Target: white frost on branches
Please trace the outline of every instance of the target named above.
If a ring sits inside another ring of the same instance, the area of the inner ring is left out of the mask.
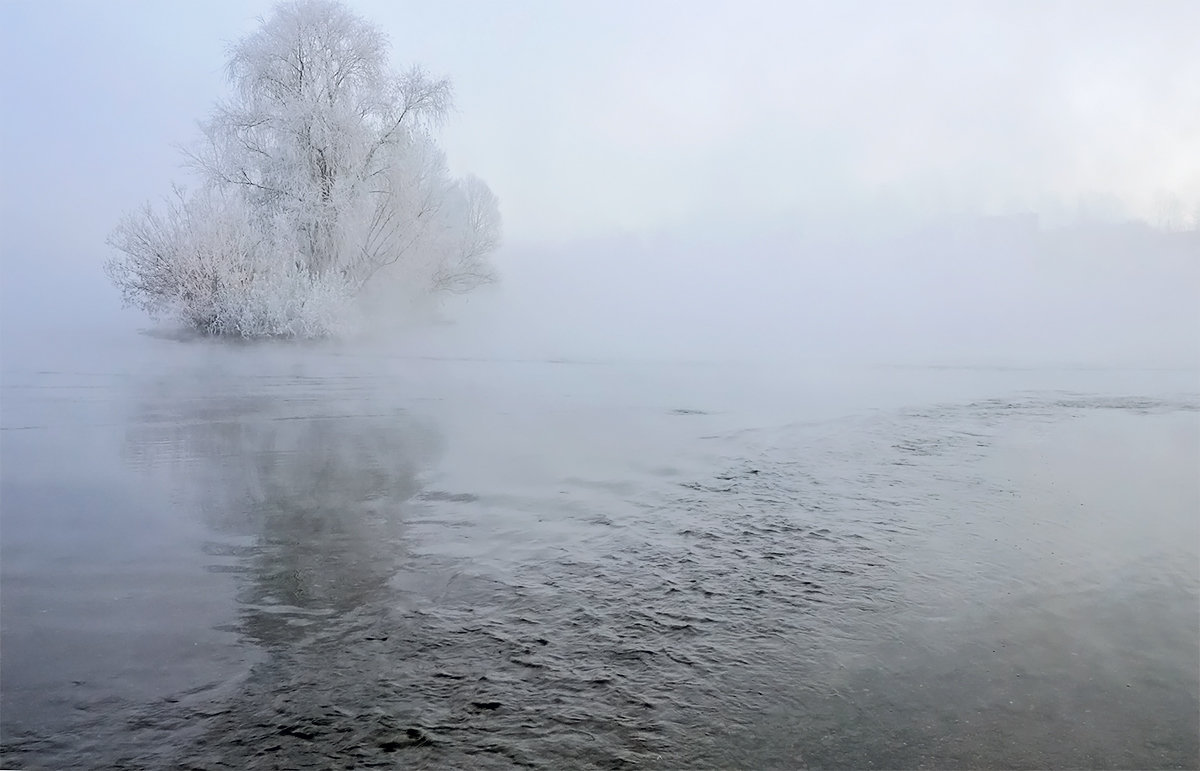
[[[433,134],[451,108],[450,83],[430,78],[417,67],[399,76],[387,67],[388,41],[381,31],[333,0],[301,0],[279,5],[258,31],[232,47],[228,67],[233,93],[202,126],[204,139],[186,155],[204,184],[194,194],[178,189],[161,212],[148,207],[123,219],[109,240],[121,253],[106,266],[126,302],[156,315],[173,314],[197,330],[214,334],[311,337],[334,334],[352,320],[356,300],[368,292],[413,297],[432,292],[465,292],[494,278],[488,259],[499,243],[500,221],[495,196],[478,178],[452,179]]]

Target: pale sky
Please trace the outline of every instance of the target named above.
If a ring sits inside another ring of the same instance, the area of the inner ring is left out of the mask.
[[[1200,203],[1200,2],[666,2],[480,2],[398,3],[387,0],[353,0],[348,4],[389,32],[397,67],[417,62],[455,82],[458,112],[442,137],[452,166],[487,179],[502,201],[509,237],[536,241],[687,228],[697,223],[750,230],[791,219],[976,211],[1073,210],[1082,205],[1155,220],[1174,207],[1190,218]],[[39,179],[62,194],[55,173],[74,174],[72,185],[111,184],[103,197],[126,207],[159,194],[178,172],[173,144],[194,138],[194,124],[222,94],[224,45],[251,30],[271,2],[97,2],[9,0],[3,6],[5,143],[19,148],[23,162],[6,174],[5,192],[38,196]]]
[[[1084,284],[1038,273],[1005,274],[1005,263],[947,253],[946,261],[965,259],[972,272],[923,284],[922,296],[895,296],[890,250],[805,262],[789,247],[763,247],[762,238],[776,232],[898,232],[923,222],[979,213],[1038,212],[1043,222],[1137,218],[1153,224],[1196,225],[1200,212],[1200,2],[965,2],[670,2],[666,0],[417,2],[350,0],[347,4],[390,34],[396,68],[418,63],[454,81],[457,111],[441,137],[453,171],[481,176],[499,197],[507,242],[498,259],[511,305],[542,327],[551,306],[567,317],[590,304],[587,332],[611,339],[612,308],[627,308],[634,337],[675,320],[682,331],[720,323],[711,308],[733,307],[745,330],[798,323],[796,297],[805,298],[805,323],[818,323],[815,308],[892,308],[880,327],[935,300],[946,314],[922,316],[915,335],[964,326],[948,318],[979,308],[1001,277],[1010,291],[963,345],[974,346],[986,327],[1000,337],[1026,285],[1059,286],[1043,303],[1084,335],[1099,327],[1064,309]],[[225,46],[253,30],[274,3],[260,1],[8,0],[0,4],[0,54],[5,162],[0,178],[6,304],[53,296],[107,308],[120,305],[99,269],[109,252],[103,241],[121,215],[187,181],[176,146],[197,137],[196,124],[225,93]],[[1124,302],[1128,276],[1079,300],[1094,315],[1129,306],[1102,327],[1145,348],[1127,321],[1160,313],[1158,330],[1183,329],[1194,348],[1191,281],[1198,271],[1194,260],[1159,270],[1140,290],[1147,311]],[[1021,340],[1039,340],[1041,326],[1030,322]],[[617,255],[604,239],[634,239]],[[726,326],[733,347],[748,336]],[[776,305],[753,322],[769,296]]]

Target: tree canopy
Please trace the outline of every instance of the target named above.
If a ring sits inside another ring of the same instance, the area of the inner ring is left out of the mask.
[[[334,0],[299,0],[278,5],[258,30],[230,48],[227,70],[233,91],[201,125],[203,138],[185,153],[201,184],[194,192],[178,188],[162,210],[149,206],[124,218],[108,240],[120,252],[106,267],[126,302],[157,316],[172,315],[203,333],[248,336],[325,336],[349,325],[359,301],[370,294],[407,299],[442,292],[464,292],[494,278],[488,258],[500,241],[500,220],[496,199],[485,183],[474,177],[452,179],[434,134],[451,110],[451,85],[416,68],[398,74],[389,67],[387,35]]]

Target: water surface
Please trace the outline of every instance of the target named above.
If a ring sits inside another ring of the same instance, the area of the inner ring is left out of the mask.
[[[134,351],[43,352],[5,358],[0,440],[2,551],[0,723],[4,765],[22,767],[629,767],[1197,767],[1200,681],[1200,399],[1195,372],[1052,368],[792,367],[704,362],[489,360],[405,356],[325,347],[190,343],[144,338]]]

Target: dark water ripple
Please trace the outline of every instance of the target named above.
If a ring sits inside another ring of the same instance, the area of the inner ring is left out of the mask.
[[[1196,401],[1052,394],[896,411],[757,429],[683,428],[676,458],[631,457],[622,474],[563,475],[530,487],[440,488],[437,467],[444,439],[406,410],[378,406],[330,412],[318,393],[338,386],[342,398],[374,388],[352,380],[339,384],[252,384],[246,394],[181,403],[175,394],[151,400],[125,438],[124,462],[164,481],[178,506],[199,513],[212,533],[204,547],[206,568],[235,582],[238,612],[228,630],[261,655],[243,675],[148,703],[80,702],[69,734],[51,735],[6,716],[4,763],[21,767],[343,768],[572,768],[1196,766],[1197,687],[1188,664],[1160,656],[1196,639],[1196,628],[1167,629],[1157,650],[1136,636],[1127,644],[1154,659],[1131,671],[1098,654],[1088,663],[1120,671],[1071,669],[1059,642],[1039,637],[1039,628],[1094,623],[1101,637],[1129,623],[1128,599],[1159,581],[1161,608],[1138,616],[1152,624],[1172,623],[1197,595],[1196,575],[1141,566],[1117,606],[1091,605],[1097,576],[1068,564],[1053,576],[1020,575],[1020,556],[993,546],[1019,490],[986,467],[1002,432],[1102,412],[1175,416],[1197,411]],[[1142,677],[1126,706],[1113,703],[1112,681]],[[1074,602],[1062,606],[1042,582],[1081,586]],[[676,409],[674,419],[708,421],[703,411]],[[1081,704],[1102,717],[1084,721]],[[1024,536],[1012,548],[1035,549]]]

